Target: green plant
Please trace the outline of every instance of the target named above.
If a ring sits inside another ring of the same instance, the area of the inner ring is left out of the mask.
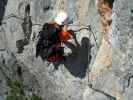
[[[25,95],[24,87],[23,82],[19,81],[14,81],[8,80],[8,85],[10,88],[10,90],[7,96],[6,100],[42,100],[40,97],[34,94],[33,94],[30,96]]]
[[[32,95],[30,100],[42,100],[39,96],[33,95]]]

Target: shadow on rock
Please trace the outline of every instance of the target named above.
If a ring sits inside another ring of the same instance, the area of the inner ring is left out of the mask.
[[[71,49],[72,51],[72,53],[67,56],[66,59],[65,63],[64,64],[66,67],[70,72],[73,76],[81,78],[84,78],[86,74],[87,69],[90,63],[91,57],[91,48],[92,46],[89,39],[87,37],[83,37],[81,41],[81,45],[76,42],[77,45],[75,45],[71,43],[67,42],[68,43],[65,43],[67,47]]]
[[[24,49],[24,46],[27,45],[28,45],[29,41],[26,39],[21,39],[16,41],[16,46],[18,50],[17,53],[22,53]]]
[[[17,40],[16,42],[16,46],[18,49],[18,51],[16,52],[21,53],[22,53],[24,49],[24,46],[28,45],[30,41],[30,37],[32,32],[32,22],[30,14],[30,5],[29,4],[25,6],[24,20],[22,24],[21,24],[23,31],[24,35],[24,39]]]
[[[2,23],[3,18],[5,11],[5,9],[7,4],[7,0],[0,0],[0,26]]]

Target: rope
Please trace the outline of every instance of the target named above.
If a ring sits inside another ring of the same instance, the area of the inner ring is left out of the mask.
[[[64,3],[64,10],[67,14],[68,13],[68,9],[66,8],[68,8],[68,4],[67,0],[65,0]]]
[[[6,16],[5,16],[3,20],[6,20],[11,18],[12,17],[22,20],[24,19],[20,17],[19,17],[16,15],[12,13],[10,15]]]
[[[77,30],[74,30],[74,32],[78,32],[84,29],[85,29],[91,32],[93,36],[94,40],[96,44],[97,50],[98,48],[98,43],[97,43],[95,35],[93,31],[92,30],[90,25],[88,25],[86,26],[81,28]],[[77,26],[78,26],[78,25],[77,24]]]

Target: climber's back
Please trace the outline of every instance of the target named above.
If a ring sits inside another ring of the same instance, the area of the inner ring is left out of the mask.
[[[61,42],[64,42],[68,40],[69,38],[70,40],[70,35],[68,31],[67,33],[67,25],[65,24],[68,16],[67,17],[67,13],[63,12],[60,12],[56,17],[54,21],[53,22],[49,22],[44,24],[42,29],[39,33],[39,38],[36,48],[36,57],[40,56],[44,59],[46,59],[51,62],[53,62],[58,61],[58,60],[63,58],[64,52],[63,47],[61,47]]]
[[[43,26],[42,30],[40,31],[38,36],[39,38],[38,37],[38,42],[36,46],[36,57],[40,55],[41,55],[41,56],[45,54],[45,56],[43,56],[43,59],[46,59],[44,57],[46,56],[47,58],[47,53],[49,48],[54,44],[58,42],[59,42],[58,35],[58,34],[60,30],[59,26],[58,29],[55,24],[56,23],[45,23]]]

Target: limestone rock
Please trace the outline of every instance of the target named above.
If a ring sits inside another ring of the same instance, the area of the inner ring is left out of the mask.
[[[40,98],[40,100],[132,100],[133,86],[133,72],[132,68],[133,56],[132,50],[133,46],[132,40],[133,26],[132,22],[133,20],[133,0],[0,0],[0,67],[0,100],[5,100],[11,96],[15,98],[17,93],[22,97],[20,100],[23,98],[28,98],[25,100],[32,98]],[[41,29],[43,24],[49,20],[53,20],[55,15],[61,10],[67,11],[70,17],[73,21],[73,25],[70,25],[69,28],[75,30],[89,25],[89,30],[82,30],[76,33],[76,39],[70,39],[68,44],[62,44],[65,48],[66,56],[66,61],[60,64],[56,63],[50,63],[41,59],[41,57],[36,58],[36,46],[38,39],[38,34]],[[13,87],[17,87],[17,89],[23,92],[10,92],[15,91]]]

